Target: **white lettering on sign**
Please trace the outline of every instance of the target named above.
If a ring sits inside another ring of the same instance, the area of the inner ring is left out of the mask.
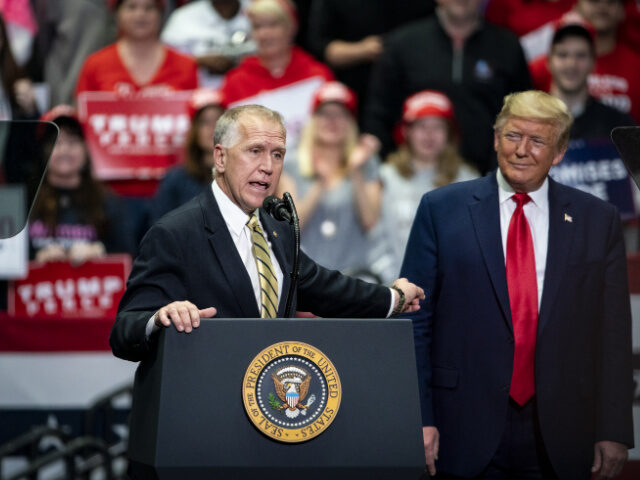
[[[186,133],[189,128],[189,119],[186,113],[176,114],[100,114],[91,114],[88,119],[88,124],[98,138],[99,144],[103,147],[116,146],[120,149],[127,147],[146,147],[153,146],[163,148],[175,148],[183,145]]]
[[[606,94],[599,97],[599,100],[603,103],[624,113],[629,113],[631,109],[632,103],[630,97],[626,95],[622,94],[618,95],[614,94]]]
[[[628,91],[629,86],[626,78],[614,75],[609,75],[593,73],[588,76],[588,85],[591,92],[596,92],[596,93],[616,90],[622,92]]]
[[[560,163],[550,171],[550,176],[561,183],[572,186],[586,183],[605,182],[617,180],[622,180],[627,178],[627,171],[621,159],[617,158],[615,159],[609,159],[591,160],[583,163],[575,162]]]
[[[98,309],[102,310],[111,308],[114,303],[114,295],[122,290],[124,286],[123,280],[116,276],[107,276],[103,277],[81,277],[77,279],[61,279],[54,281],[44,281],[33,284],[22,284],[17,289],[18,295],[26,307],[27,314],[32,316],[42,312],[51,315],[62,313],[81,313],[85,311],[92,314]]]

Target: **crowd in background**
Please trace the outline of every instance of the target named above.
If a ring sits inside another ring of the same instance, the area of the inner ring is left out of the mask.
[[[287,155],[279,192],[292,192],[301,220],[302,248],[321,265],[385,282],[397,277],[415,210],[424,192],[491,172],[496,164],[493,149],[493,123],[507,93],[534,88],[549,91],[567,103],[576,119],[572,140],[607,138],[612,127],[635,124],[640,116],[640,8],[634,0],[410,0],[399,2],[385,0],[172,0],[15,0],[0,3],[0,119],[40,119],[56,123],[61,130],[28,226],[32,259],[40,261],[67,260],[77,262],[115,252],[136,253],[137,243],[151,223],[209,187],[212,177],[213,130],[224,109],[243,103],[261,103],[284,114],[287,124]],[[90,149],[76,107],[79,94],[98,91],[113,92],[121,96],[170,94],[174,91],[193,91],[189,104],[190,121],[181,162],[160,179],[96,180],[92,174]]]

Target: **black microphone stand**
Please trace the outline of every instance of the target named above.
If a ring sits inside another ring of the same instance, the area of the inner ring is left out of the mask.
[[[295,291],[299,274],[299,262],[300,240],[300,235],[299,218],[291,195],[287,191],[283,195],[283,199],[291,215],[290,223],[292,227],[294,238],[294,251],[292,271],[290,273],[291,280],[285,308],[285,318],[289,318],[293,296]]]

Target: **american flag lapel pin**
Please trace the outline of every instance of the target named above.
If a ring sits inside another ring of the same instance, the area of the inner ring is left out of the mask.
[[[564,221],[567,222],[572,223],[573,221],[572,217],[569,214],[565,213],[564,214]]]

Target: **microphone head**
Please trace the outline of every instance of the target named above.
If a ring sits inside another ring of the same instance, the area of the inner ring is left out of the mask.
[[[270,214],[271,214],[273,210],[278,204],[283,202],[282,200],[275,196],[269,195],[264,199],[262,207]]]
[[[266,212],[275,219],[279,221],[290,221],[291,216],[284,201],[275,196],[267,196],[263,202],[263,207]]]

